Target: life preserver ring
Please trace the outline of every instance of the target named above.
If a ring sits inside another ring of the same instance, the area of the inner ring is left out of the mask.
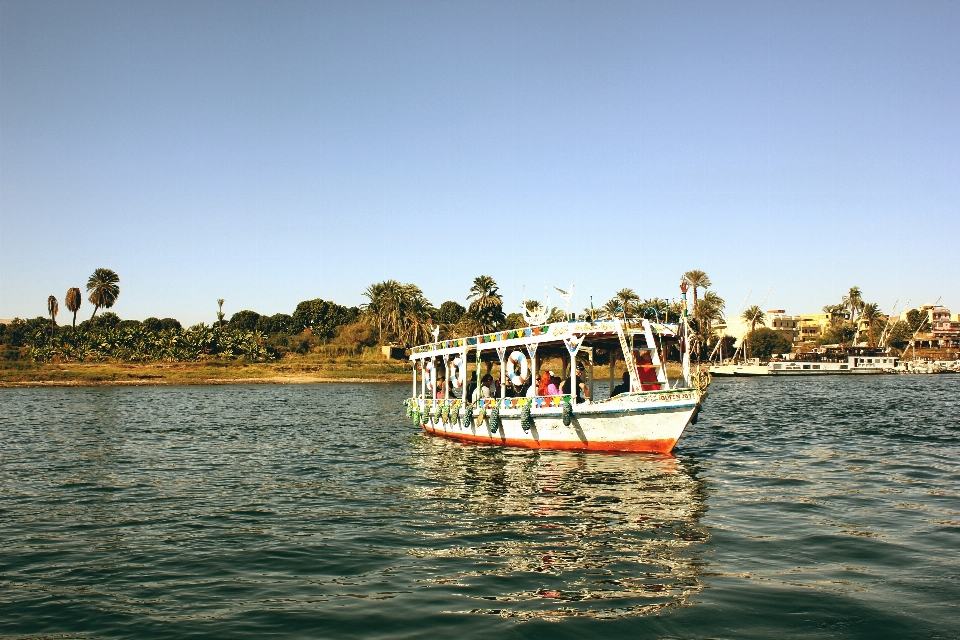
[[[426,389],[431,392],[435,390],[436,384],[436,375],[435,366],[432,360],[423,362],[423,372]]]
[[[510,382],[515,386],[523,386],[527,381],[529,376],[528,361],[526,355],[518,350],[514,350],[510,355],[507,361],[507,370],[506,372]],[[518,363],[520,370],[517,374],[516,367]]]
[[[461,357],[455,357],[449,364],[449,377],[451,385],[455,389],[460,389],[463,385],[465,374],[463,365],[463,361]]]

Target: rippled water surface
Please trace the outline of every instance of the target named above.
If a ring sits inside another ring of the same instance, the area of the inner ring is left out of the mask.
[[[244,386],[0,390],[0,637],[326,637],[442,638],[719,637],[959,637],[960,617],[960,375],[715,381],[699,424],[689,428],[672,456],[536,452],[467,446],[423,436],[402,415],[407,385]]]

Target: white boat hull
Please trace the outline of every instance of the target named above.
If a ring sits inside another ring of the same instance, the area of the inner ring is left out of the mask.
[[[671,451],[687,426],[695,416],[700,404],[700,398],[694,389],[642,392],[622,396],[600,403],[575,405],[569,425],[564,425],[561,407],[533,408],[529,411],[534,424],[527,432],[521,422],[521,409],[501,409],[499,427],[495,432],[491,425],[491,411],[486,409],[483,421],[478,421],[478,412],[474,408],[469,426],[465,426],[462,413],[459,421],[425,418],[420,421],[422,428],[429,434],[471,443],[541,449],[595,451],[623,451],[667,453]]]

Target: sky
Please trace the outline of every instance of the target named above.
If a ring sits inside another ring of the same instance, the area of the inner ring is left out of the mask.
[[[796,313],[815,313],[856,285],[885,311],[936,301],[960,309],[960,2],[451,2],[2,2],[0,6],[0,318],[44,316],[47,297],[84,284],[96,267],[117,271],[122,292],[113,310],[123,318],[175,317],[187,323],[216,320],[217,298],[225,298],[224,312],[292,313],[298,302],[318,297],[353,306],[369,284],[389,279],[418,284],[432,303],[465,300],[474,277],[488,274],[498,281],[507,312],[518,311],[523,297],[544,300],[544,287],[575,287],[572,309],[602,304],[624,286],[646,297],[676,298],[682,272],[704,269],[732,315],[745,303]],[[94,310],[85,300],[81,319]]]

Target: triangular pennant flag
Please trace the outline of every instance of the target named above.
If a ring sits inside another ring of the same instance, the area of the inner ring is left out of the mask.
[[[579,338],[572,336],[568,338],[564,338],[564,342],[571,356],[576,355],[585,337],[586,336],[580,336]]]
[[[504,359],[506,351],[506,347],[497,347],[496,350],[499,357],[500,362],[502,363]]]
[[[535,355],[538,347],[538,343],[531,343],[526,346],[526,349],[530,357],[531,361],[535,359]]]

